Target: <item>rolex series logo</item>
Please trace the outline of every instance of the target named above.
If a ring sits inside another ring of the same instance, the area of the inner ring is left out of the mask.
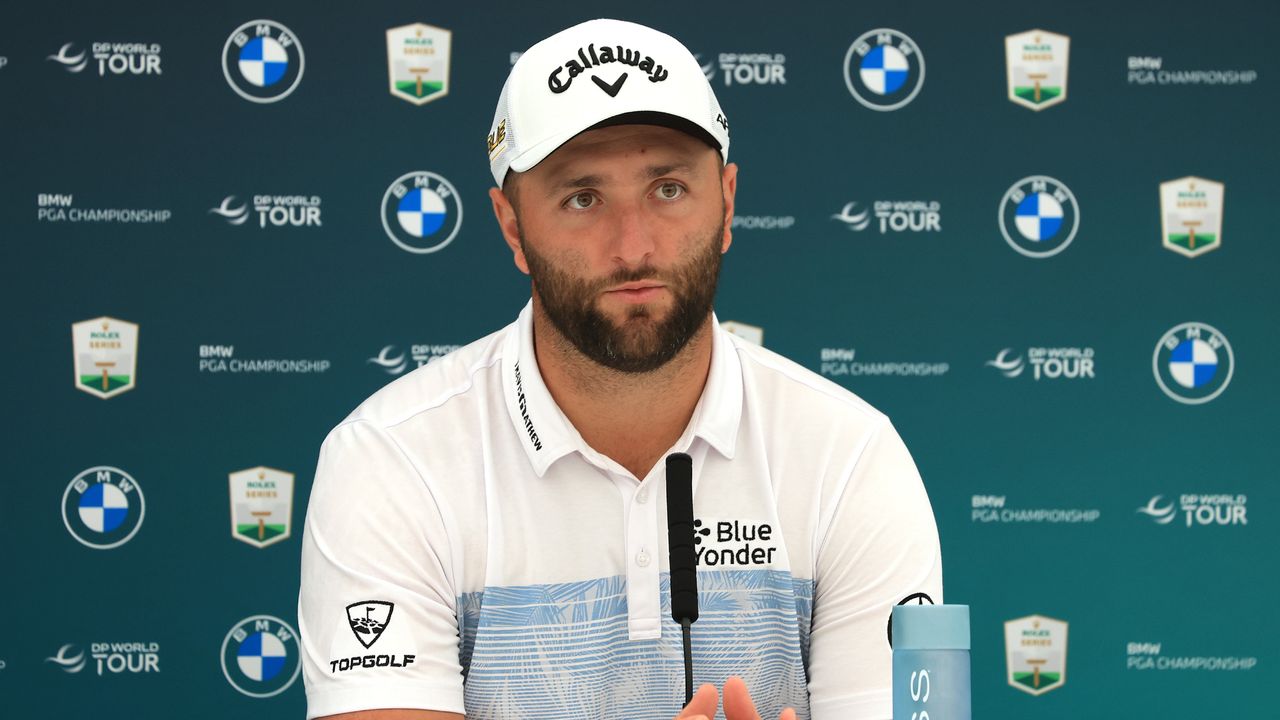
[[[138,325],[108,317],[100,317],[72,324],[74,360],[75,388],[104,399],[112,398],[135,387],[137,380]]]
[[[1066,662],[1068,631],[1068,622],[1039,615],[1032,615],[1005,622],[1007,681],[1010,686],[1032,695],[1041,695],[1062,686],[1066,680]]]
[[[1006,37],[1006,55],[1008,99],[1016,104],[1038,111],[1066,101],[1067,96],[1067,84],[1069,41],[1067,36],[1041,30],[1031,30]]]
[[[1192,176],[1161,183],[1160,188],[1162,240],[1163,247],[1188,257],[1196,257],[1221,247],[1223,208],[1225,187],[1223,183]]]
[[[386,30],[390,94],[419,106],[448,95],[451,47],[451,31],[422,23],[416,23]]]
[[[294,475],[284,471],[262,466],[229,473],[231,508],[231,534],[233,538],[259,548],[287,539],[290,535]]]

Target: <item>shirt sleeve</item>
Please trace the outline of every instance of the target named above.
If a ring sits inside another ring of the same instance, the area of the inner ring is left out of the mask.
[[[893,426],[886,420],[871,434],[846,477],[844,485],[832,496],[833,510],[823,532],[821,525],[816,557],[814,599],[810,641],[809,685],[812,720],[890,720],[892,714],[891,655],[888,633],[892,607],[909,598],[909,602],[942,603],[942,571],[939,541],[931,505],[913,460]]]
[[[443,516],[426,483],[392,438],[369,422],[349,421],[334,430],[322,446],[304,527],[298,616],[308,719],[352,711],[389,708],[406,708],[464,713],[463,682],[459,658],[459,631],[452,554]]]

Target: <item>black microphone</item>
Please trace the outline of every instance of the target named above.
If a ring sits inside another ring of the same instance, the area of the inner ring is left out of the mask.
[[[690,632],[692,623],[698,619],[698,606],[694,520],[693,515],[692,458],[686,453],[674,453],[666,457],[666,490],[670,578],[670,602],[673,620],[681,625],[682,632],[686,690],[685,706],[690,702],[693,694],[693,681]]]

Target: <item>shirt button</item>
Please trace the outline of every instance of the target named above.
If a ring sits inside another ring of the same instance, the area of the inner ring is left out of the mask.
[[[638,566],[643,567],[647,567],[650,562],[650,557],[647,552],[642,550],[637,554],[636,558],[636,562]]]
[[[636,496],[636,501],[641,504],[647,503],[649,496],[648,488],[644,488],[639,491]]]

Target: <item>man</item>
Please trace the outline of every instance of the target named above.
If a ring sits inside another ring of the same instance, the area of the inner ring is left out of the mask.
[[[331,432],[322,449],[306,523],[299,616],[310,717],[338,715],[370,720],[467,718],[710,718],[720,709],[729,720],[890,718],[890,648],[885,627],[893,604],[921,592],[941,602],[941,559],[931,508],[911,458],[887,419],[848,392],[779,356],[727,334],[711,312],[721,255],[730,247],[737,167],[727,163],[728,123],[695,58],[675,39],[640,25],[600,19],[570,28],[534,46],[512,67],[489,136],[493,210],[518,268],[531,277],[532,299],[514,324],[384,387]],[[681,632],[669,616],[663,458],[682,451],[693,457],[700,617],[692,632],[693,673],[704,686],[684,711]]]

